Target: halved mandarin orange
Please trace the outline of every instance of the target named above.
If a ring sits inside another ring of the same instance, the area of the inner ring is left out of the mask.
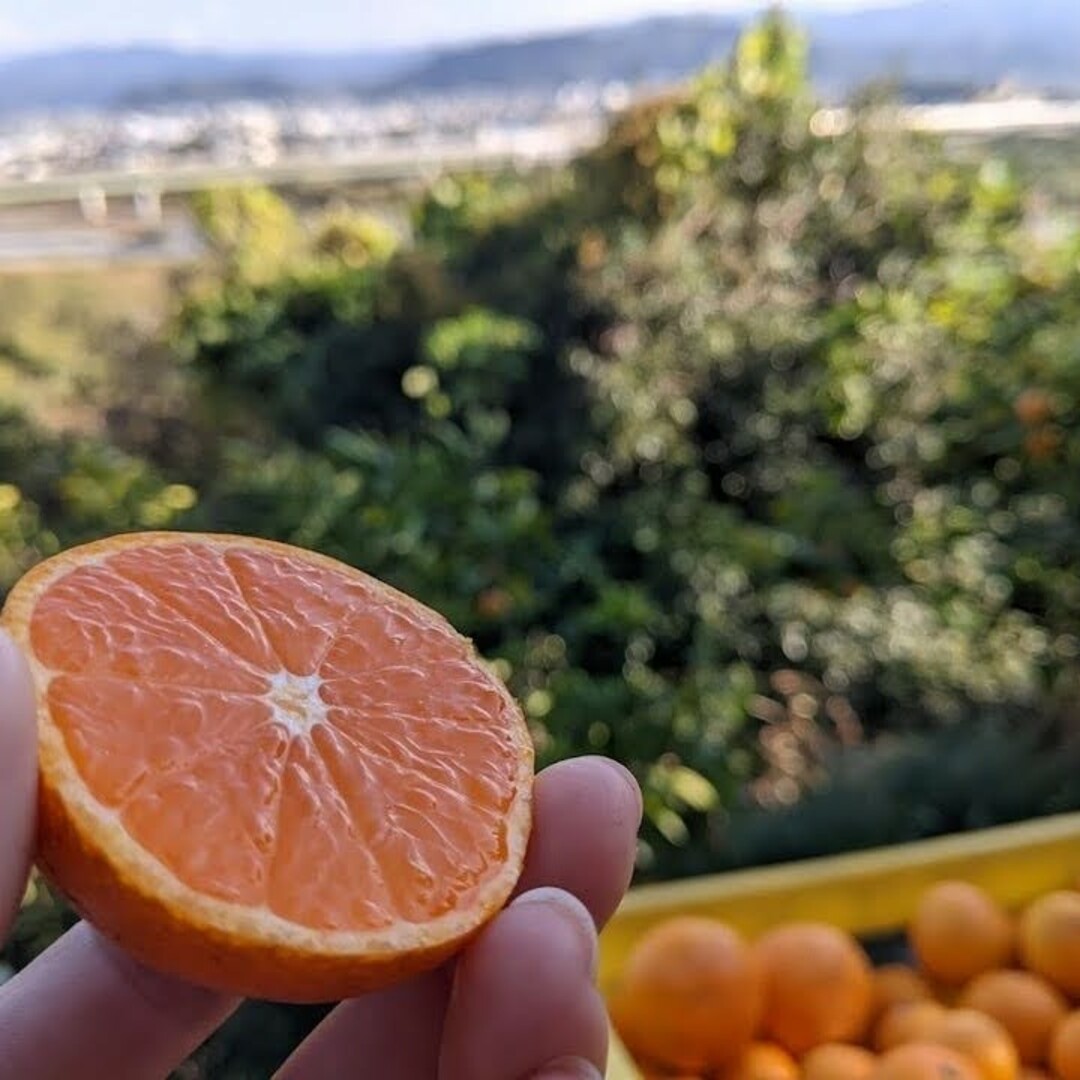
[[[330,1001],[389,984],[435,966],[456,952],[505,904],[520,874],[531,823],[533,748],[521,710],[465,638],[432,610],[356,569],[302,549],[245,537],[185,533],[143,533],[110,538],[61,553],[31,569],[9,594],[1,620],[28,656],[37,695],[40,762],[38,864],[83,916],[147,964],[204,985],[244,995],[299,1002]]]

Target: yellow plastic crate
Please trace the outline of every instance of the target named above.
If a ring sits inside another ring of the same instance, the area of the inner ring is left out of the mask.
[[[905,926],[923,889],[939,879],[960,878],[980,885],[1007,907],[1016,907],[1051,889],[1076,885],[1080,878],[1080,814],[1065,814],[1029,822],[851,854],[632,889],[601,937],[600,990],[609,990],[635,941],[652,925],[675,914],[697,914],[722,919],[752,938],[780,922],[794,920],[824,920],[858,935],[889,933]],[[607,1080],[640,1080],[640,1074],[614,1033]]]

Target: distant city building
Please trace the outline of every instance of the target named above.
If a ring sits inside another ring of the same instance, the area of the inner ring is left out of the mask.
[[[265,167],[288,161],[344,161],[414,148],[437,149],[440,145],[519,148],[526,155],[546,138],[569,140],[600,129],[604,119],[631,101],[632,93],[624,83],[602,85],[575,84],[554,95],[531,93],[472,92],[364,103],[353,100],[276,104],[243,100],[135,110],[48,114],[13,118],[0,127],[0,181],[36,181],[101,173],[154,173],[182,167],[214,166]],[[97,211],[83,207],[88,219]]]

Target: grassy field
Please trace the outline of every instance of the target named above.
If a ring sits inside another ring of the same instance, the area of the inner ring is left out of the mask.
[[[0,274],[0,402],[21,407],[53,428],[84,428],[97,424],[95,396],[116,357],[158,331],[169,311],[171,271],[163,266],[136,266],[128,267],[19,271]]]

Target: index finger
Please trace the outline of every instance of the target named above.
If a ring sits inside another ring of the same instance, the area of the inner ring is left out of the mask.
[[[24,892],[33,852],[36,796],[36,729],[33,696],[28,669],[19,650],[6,633],[0,630],[0,943],[7,934]]]

